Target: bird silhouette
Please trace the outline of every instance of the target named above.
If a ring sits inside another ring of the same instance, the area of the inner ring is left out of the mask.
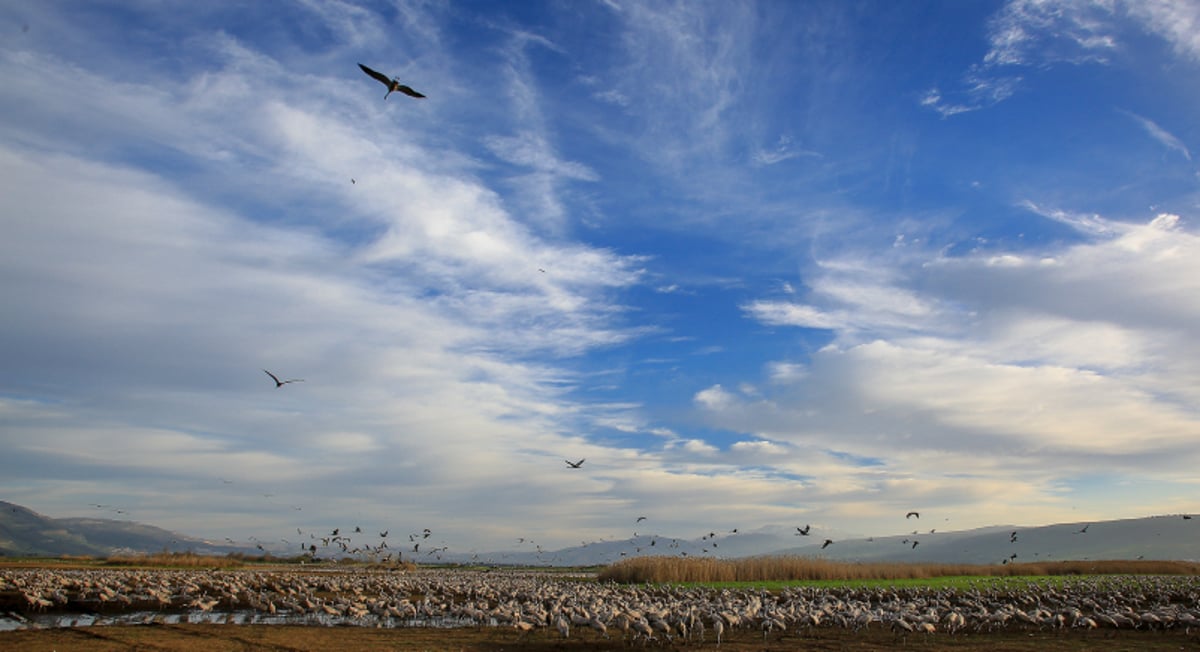
[[[397,91],[414,98],[425,98],[426,96],[416,91],[410,87],[401,83],[395,78],[390,79],[385,75],[359,63],[359,67],[368,75],[385,85],[388,89],[385,99],[393,92]]]
[[[644,520],[646,520],[647,517],[643,516],[638,516],[635,522],[640,522]]]
[[[906,514],[906,519],[912,517],[916,516],[914,517],[920,518],[920,516],[918,512],[914,511],[911,511]]]
[[[804,528],[797,527],[797,535],[804,536],[809,536],[811,525],[807,523]]]
[[[274,374],[267,370],[263,369],[264,373],[265,373],[272,378],[276,384],[276,388],[282,387],[282,386],[290,383],[299,382],[304,382],[304,379],[295,379],[281,380]]]
[[[577,469],[580,468],[585,461],[585,459],[582,459],[577,462],[572,462],[568,460],[564,460],[569,467]]]
[[[834,543],[831,539],[825,539],[824,543],[822,544],[821,549],[824,549],[830,545]]]

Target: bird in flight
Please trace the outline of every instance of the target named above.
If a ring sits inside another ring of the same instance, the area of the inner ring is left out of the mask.
[[[830,545],[834,543],[831,539],[825,539],[824,543],[822,544],[821,549],[824,549]]]
[[[1081,529],[1076,532],[1080,533],[1087,533],[1089,526],[1090,528],[1090,523],[1086,525]]]
[[[418,92],[406,85],[402,84],[395,78],[390,79],[385,75],[359,63],[359,67],[368,75],[385,85],[389,89],[384,99],[393,92],[399,91],[411,97],[418,98],[425,98],[426,96]]]
[[[804,536],[809,536],[811,525],[807,523],[804,528],[797,527],[797,535]]]
[[[569,467],[577,469],[580,468],[585,461],[585,459],[582,459],[577,462],[572,462],[568,460],[564,460]]]
[[[643,516],[638,516],[635,522],[640,522],[644,520],[646,520],[647,517]]]
[[[911,511],[906,514],[906,519],[912,517],[916,516],[914,517],[920,518],[920,516],[918,512],[914,511]]]
[[[265,373],[272,378],[276,384],[277,389],[278,388],[290,383],[299,382],[304,382],[304,379],[295,379],[281,380],[274,374],[267,370],[263,369],[264,373]]]

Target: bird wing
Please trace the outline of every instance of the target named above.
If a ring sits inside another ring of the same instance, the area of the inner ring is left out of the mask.
[[[388,77],[379,72],[367,67],[359,62],[359,67],[368,75],[377,80],[389,88],[391,88],[392,82]]]
[[[397,90],[411,97],[418,98],[425,98],[426,96],[416,91],[410,87],[406,85],[401,85],[396,86],[396,90]]]
[[[264,373],[265,373],[269,376],[278,384],[280,384],[280,379],[270,372],[264,369],[263,368]]]

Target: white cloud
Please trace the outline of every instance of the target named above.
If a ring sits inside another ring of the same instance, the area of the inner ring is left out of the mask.
[[[477,164],[443,155],[424,134],[435,120],[416,104],[404,105],[405,121],[387,122],[399,107],[359,94],[362,85],[311,77],[302,89],[273,59],[220,36],[229,63],[175,84],[148,75],[135,84],[39,55],[0,53],[12,100],[24,102],[26,137],[5,126],[0,158],[4,181],[0,201],[0,299],[9,308],[3,331],[6,459],[44,478],[21,477],[17,500],[72,477],[89,477],[94,485],[63,489],[62,500],[81,505],[88,501],[72,494],[118,478],[158,488],[153,497],[115,488],[138,502],[137,519],[189,531],[204,517],[232,528],[246,523],[176,507],[188,482],[212,503],[258,513],[255,528],[281,527],[298,518],[287,501],[304,505],[304,518],[327,522],[360,512],[364,521],[387,519],[402,484],[457,502],[483,489],[488,499],[451,510],[417,507],[410,516],[438,526],[506,501],[530,503],[549,494],[569,502],[595,484],[559,491],[571,479],[536,474],[567,454],[587,456],[591,465],[624,453],[569,436],[586,417],[563,393],[577,380],[568,357],[630,338],[607,292],[638,282],[640,259],[534,233],[475,176]],[[592,171],[557,160],[539,132],[493,141],[515,161],[566,179],[591,179]],[[60,79],[90,97],[54,104]],[[263,367],[307,380],[275,390]],[[393,497],[347,505],[337,495],[345,488],[363,499],[376,493]],[[158,173],[160,167],[186,170],[172,180]],[[57,129],[39,128],[38,110]],[[545,363],[532,354],[550,350]]]
[[[1171,481],[1182,482],[1198,459],[1188,443],[1200,429],[1197,410],[1200,349],[1189,335],[1200,314],[1193,298],[1200,295],[1200,239],[1182,227],[1179,216],[1165,214],[1139,225],[1029,205],[1030,209],[1076,227],[1091,239],[1036,255],[999,252],[919,262],[896,260],[891,268],[868,269],[854,261],[828,261],[807,278],[812,305],[762,300],[746,305],[747,316],[773,324],[832,328],[836,343],[819,350],[802,366],[780,360],[766,367],[772,380],[753,401],[740,400],[716,385],[696,396],[717,426],[799,446],[813,446],[883,462],[859,471],[823,467],[815,475],[847,502],[851,494],[910,473],[930,473],[943,488],[957,475],[1001,483],[1004,476],[1018,476],[1035,487],[1026,498],[1056,500],[1058,487],[1078,475],[1103,472],[1115,477],[1154,465]]]
[[[1177,52],[1194,60],[1200,61],[1200,4],[1192,0],[1125,0],[1124,5],[1132,16],[1142,21],[1150,31],[1158,34],[1168,41]]]
[[[1107,220],[1095,214],[1076,214],[1058,209],[1044,208],[1029,200],[1025,200],[1019,204],[1034,213],[1072,227],[1090,235],[1112,235],[1123,229],[1121,224]]]
[[[599,179],[598,175],[586,166],[578,163],[559,161],[543,138],[533,133],[525,132],[513,137],[492,136],[485,141],[490,150],[499,157],[509,162],[534,169],[554,176],[586,181],[595,181]]]
[[[1112,24],[1115,3],[1107,0],[1011,0],[990,20],[989,39],[991,48],[982,61],[987,65],[1026,65],[1056,60],[1065,60],[1077,63],[1085,61],[1105,61],[1109,52],[1116,47]]]
[[[773,147],[769,149],[758,148],[752,155],[752,160],[755,165],[762,166],[770,166],[791,159],[799,157],[819,157],[820,153],[799,148],[793,146],[792,140],[789,136],[781,135]]]
[[[702,407],[712,410],[718,410],[729,406],[737,399],[718,384],[697,392],[694,396],[693,400]]]
[[[1011,73],[1013,69],[1049,66],[1064,63],[1074,65],[1096,64],[1105,65],[1125,54],[1129,37],[1127,26],[1132,23],[1162,38],[1184,57],[1200,61],[1200,5],[1190,0],[1010,0],[988,20],[988,50],[977,64],[970,66],[963,76],[961,90],[949,93],[958,100],[948,100],[944,89],[932,88],[920,97],[919,104],[938,112],[944,117],[987,108],[1010,98],[1022,84],[1022,78]],[[1154,137],[1162,139],[1155,127],[1144,125]]]
[[[849,317],[844,314],[826,312],[809,305],[777,301],[760,300],[748,303],[742,308],[755,319],[771,325],[786,325],[810,328],[831,329],[846,325]]]
[[[1147,118],[1128,111],[1121,111],[1134,120],[1155,140],[1167,148],[1178,152],[1186,159],[1190,161],[1191,157],[1190,152],[1186,146],[1175,136]]]

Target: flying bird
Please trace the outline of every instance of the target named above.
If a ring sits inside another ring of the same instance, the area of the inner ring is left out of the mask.
[[[390,79],[385,75],[369,68],[360,63],[359,67],[368,75],[385,85],[389,89],[384,99],[393,92],[399,91],[411,97],[418,98],[425,98],[426,96],[416,91],[410,87],[401,83],[395,78]]]
[[[797,535],[804,536],[809,536],[811,525],[807,523],[804,528],[797,527]]]
[[[834,543],[831,539],[825,539],[824,543],[822,544],[821,549],[824,549],[830,545]]]
[[[572,462],[568,460],[564,460],[569,467],[577,469],[580,468],[585,461],[585,459],[582,459],[577,462]]]
[[[637,516],[636,522],[640,522],[644,520],[646,520],[647,517],[643,516],[639,516],[638,518]]]
[[[276,388],[282,387],[282,386],[290,383],[299,382],[304,382],[304,379],[295,379],[281,380],[274,374],[267,370],[263,369],[264,373],[265,373],[272,378],[276,384]]]
[[[912,517],[916,516],[914,517],[920,518],[919,512],[915,511],[911,511],[906,514],[906,519]]]
[[[1081,529],[1077,531],[1079,532],[1077,533],[1085,533],[1087,532],[1089,527],[1090,527],[1090,523],[1086,525]]]

